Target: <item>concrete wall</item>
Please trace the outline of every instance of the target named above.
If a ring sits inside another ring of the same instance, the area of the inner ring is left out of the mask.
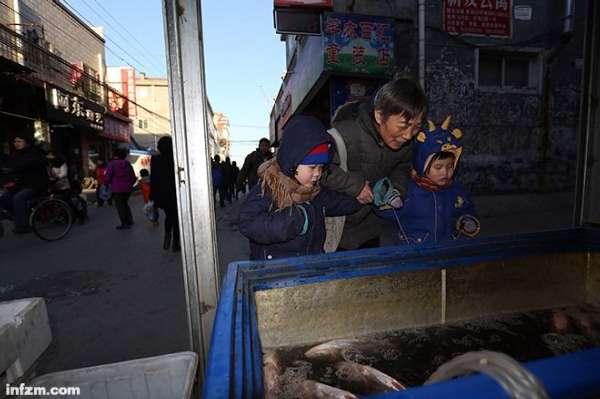
[[[134,121],[134,134],[147,134],[151,133],[160,135],[171,134],[169,119],[169,96],[168,83],[166,78],[149,78],[143,76],[136,76],[135,85],[135,98],[137,103],[153,112],[162,116],[162,118],[155,115],[140,107],[136,107],[136,111],[137,115]],[[144,127],[140,128],[139,121],[141,120]]]

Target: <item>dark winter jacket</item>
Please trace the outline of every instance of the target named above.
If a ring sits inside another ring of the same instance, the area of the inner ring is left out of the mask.
[[[473,204],[466,190],[456,179],[455,173],[455,180],[447,187],[439,191],[431,191],[418,185],[414,181],[410,182],[407,196],[401,209],[397,210],[395,216],[393,209],[377,213],[397,225],[399,220],[399,244],[420,244],[430,242],[440,242],[457,239],[461,237],[457,229],[457,221],[461,216],[466,215],[476,216]],[[450,130],[439,127],[432,131],[425,131],[418,134],[414,147],[413,167],[419,176],[424,176],[428,163],[434,154],[442,151],[455,152],[455,171],[463,148],[460,139],[461,133],[456,138]]]
[[[49,182],[47,167],[47,162],[40,150],[34,147],[29,147],[22,150],[17,151],[8,158],[7,167],[9,173],[16,176],[18,180],[18,188],[30,188],[37,192],[47,191]]]
[[[375,126],[373,118],[373,109],[370,103],[351,102],[343,106],[337,111],[332,123],[343,138],[347,150],[348,160],[348,172],[343,171],[339,166],[339,158],[336,153],[322,184],[331,189],[356,197],[361,191],[367,180],[372,185],[383,177],[389,177],[395,187],[404,196],[408,183],[412,149],[409,142],[398,150],[389,149],[382,140]],[[365,205],[356,213],[346,218],[340,247],[347,249],[355,249],[365,242],[379,237],[382,232],[382,224],[378,217],[374,214],[372,205]]]
[[[172,157],[167,157],[161,154],[152,156],[151,161],[150,199],[154,202],[156,206],[164,209],[176,206],[176,185],[174,163]]]
[[[355,198],[323,188],[313,200],[279,210],[273,210],[271,195],[267,192],[262,196],[260,182],[250,192],[240,210],[240,232],[250,240],[251,260],[262,260],[322,253],[326,234],[324,220],[325,216],[339,216],[349,214],[358,210],[360,205]],[[277,161],[283,173],[290,177],[294,176],[297,166],[314,146],[326,142],[331,143],[331,138],[319,121],[311,117],[297,116],[288,122],[277,157]],[[306,222],[308,223],[306,232],[301,234]]]
[[[244,162],[242,169],[239,173],[237,182],[238,186],[242,187],[247,179],[248,187],[252,188],[258,181],[258,176],[257,172],[260,165],[264,162],[272,158],[274,156],[270,153],[266,154],[261,153],[258,149],[253,152],[247,155]]]

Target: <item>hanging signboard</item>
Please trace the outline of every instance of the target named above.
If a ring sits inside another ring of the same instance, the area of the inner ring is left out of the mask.
[[[105,108],[95,103],[56,87],[49,87],[47,100],[49,104],[48,111],[49,116],[55,120],[59,120],[63,122],[70,123],[76,126],[88,127],[97,130],[102,130],[104,123],[104,115]]]
[[[443,28],[446,32],[454,34],[461,34],[489,36],[501,38],[511,38],[512,34],[512,20],[511,16],[512,4],[512,0],[443,0],[442,6],[443,24]]]
[[[394,40],[395,30],[393,20],[379,17],[337,13],[325,13],[323,20],[324,61],[326,70],[345,73],[357,73],[378,76],[389,74],[394,63]]]
[[[320,8],[331,9],[333,6],[333,0],[274,0],[274,7],[303,7]]]
[[[119,113],[113,112],[108,112],[106,116],[103,130],[98,134],[113,141],[128,143],[130,142],[133,131],[133,127],[131,120],[122,117]]]

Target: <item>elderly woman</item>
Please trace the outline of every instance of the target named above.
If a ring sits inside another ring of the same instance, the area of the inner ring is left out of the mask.
[[[127,158],[127,150],[120,148],[114,151],[114,158],[109,162],[106,174],[106,184],[111,187],[113,199],[120,219],[121,224],[115,227],[119,230],[132,228],[133,220],[131,210],[128,203],[136,178],[133,168]]]

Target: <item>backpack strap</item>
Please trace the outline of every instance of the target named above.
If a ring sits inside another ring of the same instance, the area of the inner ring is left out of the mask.
[[[347,160],[347,151],[345,143],[343,138],[336,128],[331,128],[326,131],[333,137],[335,143],[337,152],[340,159],[340,168],[346,172],[348,171]]]

